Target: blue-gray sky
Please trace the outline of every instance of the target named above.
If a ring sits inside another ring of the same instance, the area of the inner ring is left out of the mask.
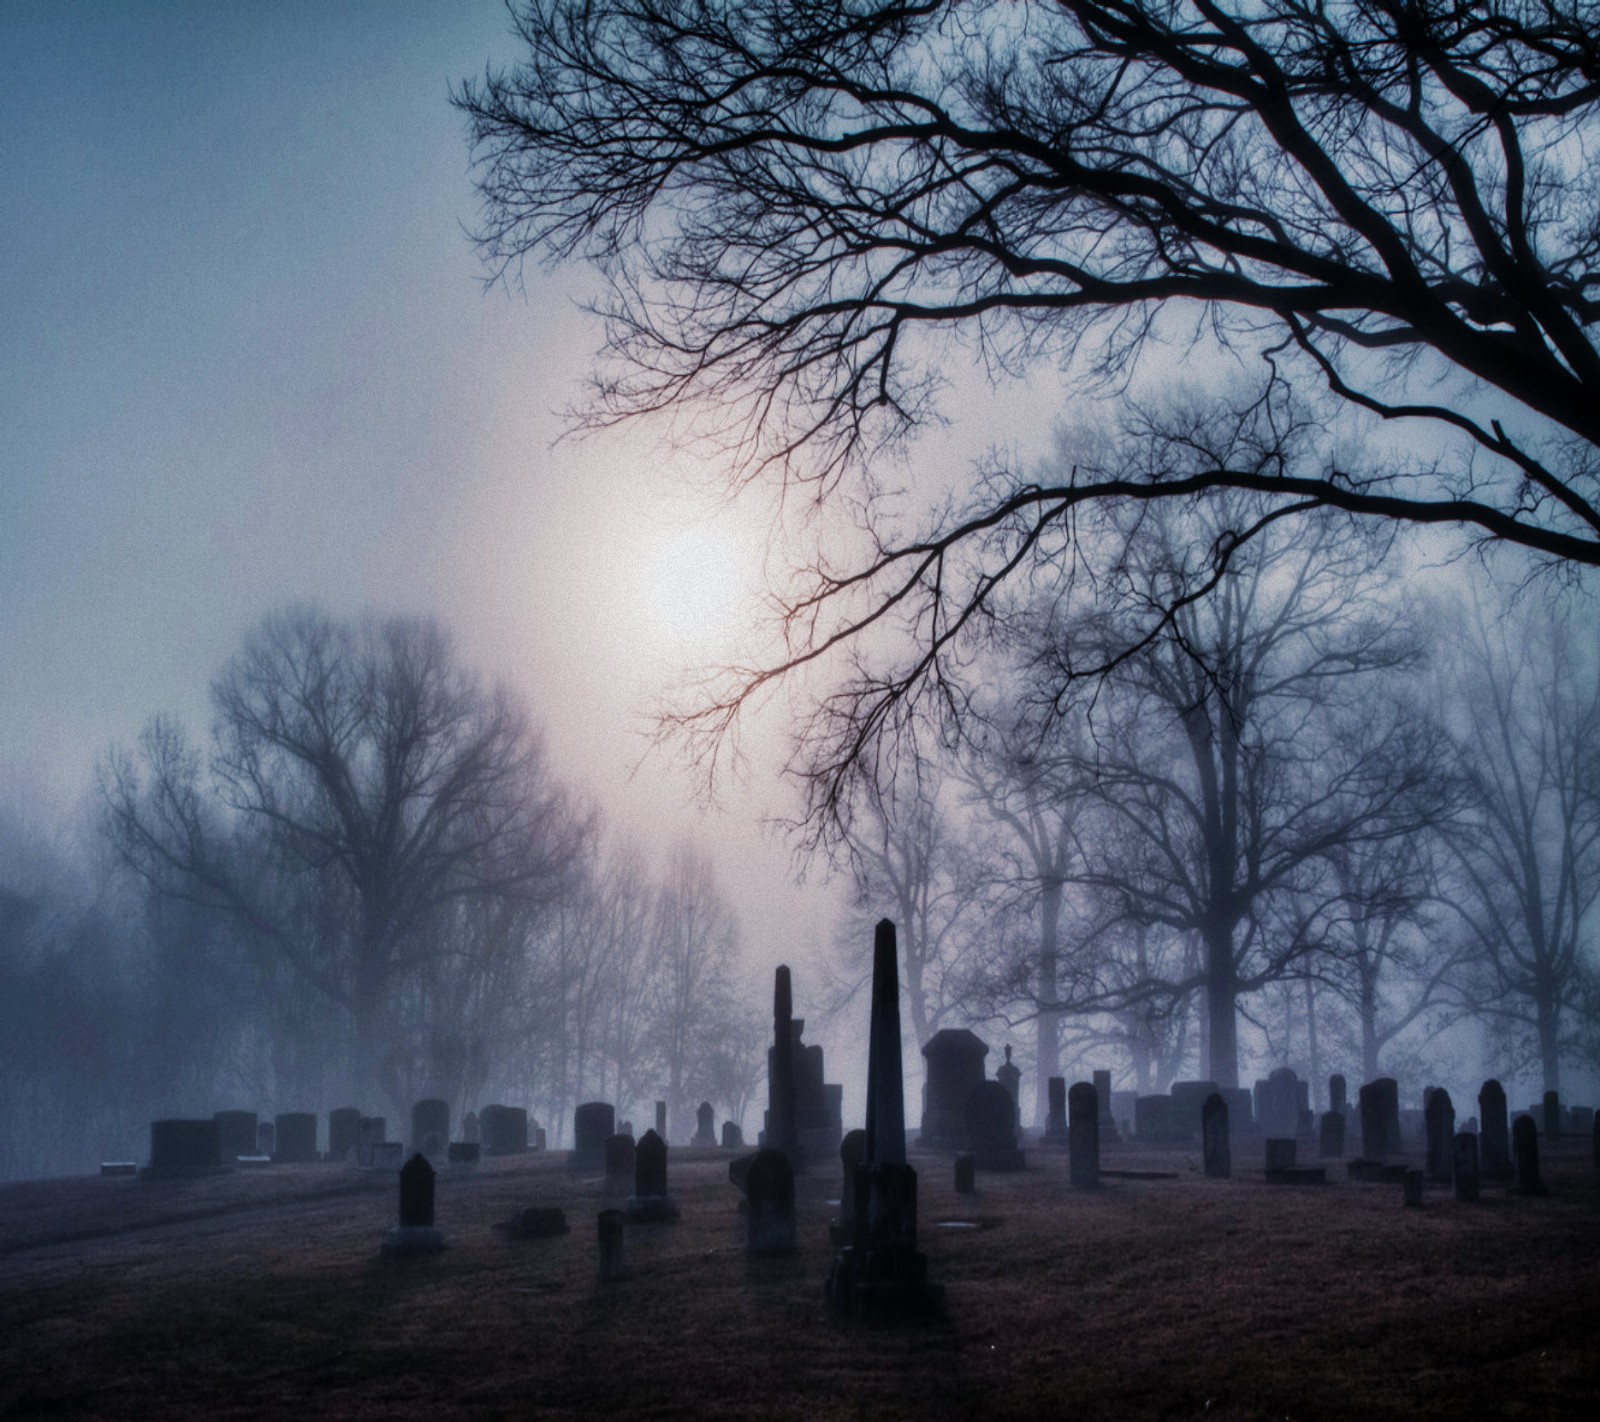
[[[686,788],[655,764],[630,781],[650,696],[688,659],[715,651],[705,628],[736,616],[737,579],[756,571],[757,543],[735,519],[705,533],[642,437],[551,445],[600,334],[575,306],[583,274],[484,294],[482,269],[464,229],[476,215],[463,122],[447,102],[450,84],[516,54],[498,0],[443,4],[5,4],[0,14],[0,620],[0,784],[67,803],[85,793],[107,744],[132,740],[151,713],[172,711],[204,730],[207,683],[261,615],[293,599],[313,599],[342,614],[368,607],[437,614],[455,633],[466,660],[517,685],[546,724],[559,767],[649,844],[689,826],[711,842],[763,952],[800,956],[826,928],[825,910],[782,890],[783,850],[755,847],[750,817],[782,802],[762,792],[705,824],[684,808]],[[711,586],[685,563],[717,553]]]

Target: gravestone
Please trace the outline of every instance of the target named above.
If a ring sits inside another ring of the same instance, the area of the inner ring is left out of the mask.
[[[1540,1175],[1538,1136],[1536,1125],[1531,1115],[1519,1115],[1512,1124],[1512,1140],[1516,1173],[1516,1192],[1522,1195],[1536,1196],[1548,1193]]]
[[[483,1145],[479,1117],[475,1112],[469,1111],[464,1115],[462,1122],[462,1142]]]
[[[1265,1143],[1265,1169],[1268,1177],[1295,1168],[1297,1161],[1297,1142],[1293,1137],[1283,1138],[1268,1137]]]
[[[527,1153],[529,1140],[527,1112],[525,1108],[492,1104],[484,1107],[478,1123],[480,1141],[485,1157],[501,1157]]]
[[[1020,1083],[1022,1072],[1012,1063],[1012,1047],[1008,1043],[1004,1049],[1004,1062],[996,1069],[996,1080],[1007,1090],[1020,1121]]]
[[[1329,1110],[1342,1115],[1347,1114],[1347,1084],[1345,1076],[1339,1072],[1329,1077],[1328,1090]]]
[[[185,1178],[219,1173],[223,1170],[219,1122],[214,1118],[205,1120],[182,1119],[165,1119],[152,1122],[150,1128],[150,1161],[140,1174],[143,1179]]]
[[[1423,1201],[1424,1171],[1417,1169],[1406,1168],[1402,1174],[1402,1195],[1403,1205],[1409,1207],[1422,1207]]]
[[[1319,1144],[1319,1157],[1325,1159],[1343,1159],[1344,1149],[1346,1118],[1342,1111],[1329,1110],[1323,1113],[1320,1119]]]
[[[998,1080],[980,1082],[969,1095],[966,1110],[966,1147],[976,1158],[978,1170],[997,1172],[1017,1171],[1025,1168],[1025,1153],[1017,1146],[1017,1108],[1008,1091]]]
[[[605,1154],[605,1187],[608,1194],[625,1196],[633,1186],[636,1169],[636,1145],[632,1136],[616,1133],[608,1138]]]
[[[955,1192],[959,1194],[973,1194],[976,1189],[976,1159],[971,1153],[960,1153],[954,1159],[954,1179],[953,1184]]]
[[[217,1122],[219,1133],[219,1151],[222,1163],[231,1163],[239,1156],[257,1154],[258,1117],[255,1112],[240,1110],[227,1110],[216,1112],[213,1119]]]
[[[437,1098],[426,1098],[415,1103],[412,1109],[410,1145],[413,1152],[420,1152],[432,1159],[444,1159],[450,1138],[450,1110],[447,1102]]]
[[[697,1128],[690,1144],[697,1147],[715,1147],[717,1139],[714,1127],[715,1110],[709,1102],[702,1101],[697,1109]]]
[[[1256,1084],[1256,1116],[1262,1130],[1268,1138],[1295,1138],[1299,1132],[1300,1082],[1295,1072],[1289,1067],[1280,1067],[1270,1072],[1265,1080]]]
[[[1069,1176],[1073,1185],[1082,1189],[1097,1189],[1099,1184],[1099,1113],[1097,1096],[1092,1083],[1078,1082],[1073,1085],[1068,1094],[1069,1136]]]
[[[1202,1131],[1204,1171],[1208,1178],[1231,1178],[1231,1150],[1229,1126],[1229,1109],[1226,1099],[1219,1093],[1213,1093],[1206,1101],[1202,1109]]]
[[[1200,1138],[1202,1131],[1201,1114],[1206,1100],[1219,1090],[1217,1083],[1210,1081],[1182,1081],[1173,1083],[1170,1089],[1171,1104],[1166,1129],[1175,1134],[1182,1130],[1185,1141]]]
[[[382,1247],[387,1254],[415,1254],[432,1252],[443,1246],[443,1235],[435,1226],[435,1170],[424,1154],[416,1151],[399,1171],[399,1223],[387,1231]]]
[[[1438,1182],[1447,1181],[1451,1178],[1451,1160],[1452,1144],[1455,1133],[1455,1112],[1448,1091],[1442,1087],[1435,1087],[1427,1096],[1424,1110],[1427,1138],[1425,1170],[1428,1179]]]
[[[264,1121],[258,1123],[256,1134],[256,1155],[270,1157],[274,1154],[276,1141],[276,1134],[274,1122]]]
[[[625,1251],[625,1225],[623,1213],[615,1208],[597,1212],[598,1266],[599,1278],[602,1283],[618,1281],[624,1278],[626,1270]]]
[[[638,1143],[634,1155],[635,1169],[634,1192],[627,1202],[626,1217],[629,1223],[670,1223],[678,1218],[679,1212],[667,1189],[667,1143],[655,1130],[649,1130]]]
[[[665,1142],[668,1138],[667,1123],[667,1102],[658,1099],[655,1103],[655,1131]]]
[[[307,1112],[279,1113],[275,1118],[276,1148],[273,1153],[274,1164],[316,1163],[319,1159],[317,1147],[318,1131],[318,1119],[315,1113]]]
[[[789,1157],[783,1152],[774,1148],[762,1148],[751,1159],[743,1181],[746,1197],[747,1253],[755,1255],[792,1253],[796,1248],[794,1172]]]
[[[856,1210],[857,1171],[864,1161],[866,1146],[866,1134],[864,1130],[856,1129],[846,1133],[840,1147],[842,1178],[838,1218],[830,1228],[830,1239],[835,1245],[843,1246],[851,1241]]]
[[[788,965],[779,965],[775,971],[774,998],[774,1040],[768,1054],[768,1073],[769,1095],[765,1130],[760,1141],[763,1147],[779,1150],[787,1156],[792,1168],[801,1163],[796,1123],[795,1056],[793,1025],[791,975]],[[711,1136],[709,1118],[703,1116],[704,1134]]]
[[[358,1163],[365,1168],[373,1168],[373,1147],[386,1143],[386,1119],[379,1117],[362,1117],[360,1123],[360,1132],[357,1156]]]
[[[1119,1131],[1114,1117],[1111,1074],[1109,1070],[1095,1070],[1092,1075],[1100,1110],[1099,1131],[1100,1140],[1103,1145],[1117,1144],[1120,1139]]]
[[[1543,1131],[1546,1139],[1553,1141],[1559,1138],[1562,1132],[1561,1111],[1558,1091],[1550,1090],[1543,1094]]]
[[[1064,1145],[1069,1141],[1066,1107],[1066,1085],[1063,1077],[1048,1077],[1047,1085],[1048,1103],[1046,1124],[1043,1136],[1044,1143],[1052,1145]]]
[[[1369,1083],[1361,1086],[1358,1093],[1363,1161],[1371,1163],[1382,1162],[1386,1157],[1386,1138],[1383,1114],[1383,1104],[1376,1086]]]
[[[742,1150],[745,1145],[741,1127],[735,1121],[724,1119],[721,1128],[721,1148],[726,1149]]]
[[[1402,1154],[1404,1147],[1401,1129],[1399,1084],[1394,1078],[1384,1077],[1376,1080],[1373,1085],[1377,1088],[1381,1105],[1386,1157]]]
[[[824,1294],[834,1310],[858,1318],[895,1318],[934,1314],[943,1307],[943,1287],[927,1281],[927,1257],[917,1249],[917,1174],[906,1160],[897,945],[894,924],[886,919],[877,924],[874,936],[866,1111],[866,1152],[857,1174],[853,1239],[836,1255]]]
[[[1189,1141],[1198,1123],[1189,1121],[1185,1109],[1168,1094],[1140,1096],[1135,1099],[1134,1132],[1136,1141],[1146,1144],[1181,1144]]]
[[[1484,1177],[1501,1180],[1510,1178],[1512,1171],[1508,1117],[1505,1092],[1498,1080],[1490,1078],[1484,1082],[1478,1096],[1481,1138],[1480,1143],[1480,1174]]]
[[[573,1172],[583,1173],[598,1172],[604,1169],[606,1162],[606,1143],[615,1132],[615,1109],[609,1102],[589,1102],[578,1105],[574,1111],[573,1147],[568,1155],[567,1168]]]
[[[952,1151],[962,1150],[966,1136],[965,1113],[966,1103],[973,1089],[985,1079],[984,1058],[989,1050],[988,1046],[970,1030],[945,1028],[934,1034],[922,1048],[925,1064],[925,1090],[919,1142],[923,1147]]]
[[[1476,1202],[1479,1198],[1478,1135],[1467,1132],[1458,1132],[1453,1139],[1453,1170],[1455,1199],[1459,1202]]]
[[[358,1109],[351,1107],[330,1110],[328,1117],[328,1148],[327,1157],[331,1162],[348,1163],[357,1157],[361,1142],[361,1115]]]

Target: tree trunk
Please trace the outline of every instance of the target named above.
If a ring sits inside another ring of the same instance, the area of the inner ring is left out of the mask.
[[[1035,1119],[1037,1128],[1043,1129],[1048,1115],[1048,1080],[1061,1074],[1060,1059],[1060,1014],[1055,1005],[1058,1001],[1059,923],[1062,906],[1063,889],[1059,881],[1051,881],[1043,887],[1040,903],[1041,931],[1038,988],[1040,1008],[1036,1024]]]
[[[1543,1091],[1560,1091],[1559,1013],[1555,989],[1546,983],[1539,982],[1536,999],[1537,1028],[1543,1077]]]
[[[1206,1007],[1208,1022],[1209,1057],[1209,1077],[1222,1088],[1238,1087],[1238,1047],[1236,1009],[1238,990],[1233,961],[1232,933],[1227,930],[1211,930],[1206,933]]]

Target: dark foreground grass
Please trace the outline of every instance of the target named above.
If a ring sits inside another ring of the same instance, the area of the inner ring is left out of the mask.
[[[557,1160],[529,1158],[439,1177],[438,1219],[451,1247],[431,1257],[389,1261],[377,1249],[396,1207],[394,1184],[335,1167],[288,1168],[187,1183],[84,1179],[0,1188],[0,1416],[140,1418],[550,1418],[621,1413],[638,1418],[1592,1418],[1600,1414],[1600,1176],[1573,1145],[1546,1158],[1549,1199],[1519,1199],[1495,1189],[1470,1207],[1435,1189],[1421,1211],[1401,1207],[1398,1187],[1339,1182],[1321,1188],[1265,1185],[1259,1159],[1241,1151],[1234,1181],[1205,1181],[1185,1156],[1108,1151],[1105,1165],[1179,1170],[1176,1180],[1110,1180],[1094,1195],[1071,1190],[1061,1155],[1034,1149],[1024,1174],[981,1177],[977,1196],[954,1195],[947,1159],[919,1157],[924,1249],[949,1301],[941,1322],[876,1328],[831,1319],[822,1305],[835,1170],[801,1177],[801,1250],[791,1258],[748,1260],[725,1154],[675,1150],[671,1166],[680,1223],[629,1229],[627,1280],[597,1283],[594,1212],[606,1204],[597,1181],[570,1178]],[[533,1203],[565,1207],[573,1233],[554,1240],[526,1241],[492,1227]]]

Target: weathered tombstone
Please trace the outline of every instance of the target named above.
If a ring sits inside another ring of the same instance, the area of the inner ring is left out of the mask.
[[[1200,1137],[1202,1129],[1201,1114],[1206,1100],[1219,1089],[1214,1081],[1175,1081],[1170,1088],[1171,1105],[1167,1119],[1162,1129],[1175,1136],[1181,1131],[1185,1141]]]
[[[1479,1198],[1478,1135],[1464,1131],[1455,1134],[1453,1141],[1453,1160],[1454,1194],[1458,1202],[1476,1202]]]
[[[307,1112],[279,1113],[275,1118],[276,1148],[273,1153],[274,1164],[316,1163],[319,1159],[317,1147],[318,1131],[318,1119],[315,1113]]]
[[[443,1246],[443,1235],[435,1226],[435,1171],[425,1155],[416,1151],[399,1171],[399,1223],[388,1230],[383,1243],[384,1252],[392,1254],[409,1254],[431,1252]]]
[[[747,1205],[747,1252],[756,1255],[776,1254],[794,1252],[796,1245],[794,1173],[789,1157],[783,1152],[773,1148],[762,1148],[752,1157],[744,1182]]]
[[[667,1189],[667,1144],[661,1135],[653,1130],[647,1131],[636,1147],[634,1159],[635,1167],[634,1192],[627,1202],[626,1217],[630,1223],[667,1223],[678,1219],[678,1209]]]
[[[362,1117],[360,1123],[360,1131],[357,1158],[358,1163],[365,1168],[373,1168],[373,1147],[384,1144],[386,1140],[386,1118],[374,1118]]]
[[[1328,1090],[1329,1110],[1342,1115],[1347,1112],[1347,1084],[1345,1076],[1340,1073],[1335,1073],[1329,1077]]]
[[[667,1103],[663,1100],[657,1100],[655,1104],[655,1131],[665,1142],[668,1136],[667,1125]]]
[[[838,1220],[830,1227],[830,1239],[836,1245],[846,1245],[852,1240],[856,1211],[857,1173],[865,1158],[866,1134],[864,1130],[856,1129],[845,1134],[840,1147],[842,1178]]]
[[[1099,1111],[1097,1098],[1093,1084],[1077,1081],[1068,1092],[1069,1138],[1069,1174],[1073,1186],[1084,1189],[1097,1189],[1099,1184]]]
[[[1229,1109],[1225,1098],[1219,1093],[1212,1093],[1201,1108],[1204,1172],[1208,1178],[1231,1178],[1231,1151],[1229,1127]]]
[[[742,1150],[745,1145],[741,1127],[734,1121],[725,1119],[721,1126],[721,1147],[725,1150],[729,1149]]]
[[[875,928],[868,1062],[865,1158],[857,1173],[856,1210],[852,1242],[837,1253],[826,1286],[826,1296],[833,1309],[857,1317],[902,1317],[937,1312],[943,1305],[943,1286],[927,1282],[927,1257],[916,1249],[917,1177],[906,1158],[897,947],[894,924],[885,918]]]
[[[240,1110],[225,1110],[213,1114],[219,1130],[219,1148],[221,1160],[225,1164],[233,1162],[238,1156],[256,1154],[258,1119],[256,1112]]]
[[[973,1154],[964,1152],[957,1155],[954,1161],[954,1191],[959,1194],[973,1194],[976,1189],[976,1162]]]
[[[492,1104],[484,1107],[479,1119],[479,1135],[485,1157],[500,1157],[526,1153],[528,1146],[528,1116],[525,1108]]]
[[[1515,1160],[1517,1193],[1524,1195],[1543,1195],[1547,1193],[1540,1174],[1537,1128],[1531,1115],[1519,1115],[1512,1124],[1512,1138]]]
[[[962,1150],[966,1135],[965,1106],[973,1088],[985,1079],[984,1058],[989,1050],[988,1046],[970,1030],[945,1028],[934,1034],[923,1047],[926,1083],[919,1141],[923,1147],[953,1151]]]
[[[221,1152],[219,1123],[214,1118],[205,1120],[169,1119],[153,1121],[150,1128],[150,1161],[140,1174],[145,1179],[180,1178],[218,1173],[223,1169]]]
[[[608,1138],[605,1155],[606,1191],[614,1195],[626,1195],[633,1185],[636,1168],[636,1145],[632,1136],[616,1133]]]
[[[1199,1120],[1190,1121],[1186,1108],[1166,1094],[1140,1096],[1135,1099],[1134,1122],[1134,1134],[1137,1141],[1148,1144],[1181,1144],[1190,1140]]]
[[[587,1102],[576,1107],[574,1113],[573,1146],[568,1156],[567,1166],[570,1171],[586,1173],[602,1171],[606,1162],[606,1143],[615,1132],[615,1109],[609,1102]]]
[[[1068,1143],[1068,1126],[1066,1110],[1066,1085],[1063,1077],[1048,1077],[1047,1085],[1048,1101],[1047,1116],[1043,1139],[1046,1144],[1059,1145]]]
[[[1016,1171],[1025,1168],[1025,1153],[1018,1147],[1016,1137],[1016,1105],[1003,1085],[997,1081],[984,1081],[975,1086],[969,1096],[966,1109],[966,1147],[975,1155],[979,1170],[999,1172]]]
[[[1329,1110],[1323,1113],[1320,1119],[1319,1144],[1319,1157],[1325,1159],[1342,1159],[1344,1155],[1344,1147],[1346,1119],[1342,1111]]]
[[[439,1098],[426,1098],[415,1103],[412,1109],[410,1145],[413,1152],[420,1152],[432,1159],[444,1159],[450,1138],[450,1112],[448,1103]]]
[[[483,1145],[479,1116],[475,1112],[469,1111],[463,1116],[462,1127],[462,1142]]]
[[[796,1122],[795,1070],[791,975],[787,965],[779,965],[775,971],[774,1002],[774,1042],[769,1054],[769,1097],[766,1125],[762,1140],[763,1147],[780,1150],[786,1154],[792,1167],[799,1167],[800,1156]]]
[[[1257,1084],[1257,1118],[1266,1137],[1286,1138],[1298,1136],[1299,1122],[1299,1080],[1295,1072],[1287,1067],[1280,1067],[1270,1072],[1265,1080]]]
[[[546,1130],[540,1126],[532,1129],[533,1138],[532,1149],[539,1153],[547,1150],[547,1137]]]
[[[597,1218],[599,1276],[600,1282],[613,1282],[623,1279],[626,1271],[625,1252],[625,1225],[623,1213],[615,1208],[599,1211]]]
[[[1545,1138],[1552,1141],[1559,1138],[1561,1134],[1561,1111],[1558,1091],[1550,1090],[1543,1094],[1543,1125]]]
[[[1401,1130],[1398,1082],[1394,1078],[1384,1077],[1376,1080],[1373,1084],[1377,1090],[1381,1107],[1385,1145],[1385,1157],[1401,1154],[1404,1148]]]
[[[1113,1111],[1111,1074],[1109,1070],[1095,1070],[1093,1074],[1093,1084],[1096,1090],[1100,1113],[1099,1133],[1102,1144],[1117,1144],[1120,1138]]]
[[[328,1147],[327,1158],[333,1162],[348,1163],[358,1156],[361,1140],[361,1115],[358,1109],[351,1107],[330,1110],[328,1117]]]
[[[1442,1087],[1436,1087],[1427,1095],[1424,1111],[1427,1135],[1425,1170],[1427,1177],[1435,1182],[1450,1180],[1452,1142],[1455,1135],[1455,1112],[1448,1091]]]
[[[715,1111],[710,1102],[702,1101],[697,1109],[697,1128],[691,1143],[695,1147],[713,1147],[717,1142],[714,1126]]]
[[[1370,1083],[1360,1086],[1358,1094],[1359,1110],[1362,1140],[1362,1159],[1368,1162],[1382,1162],[1386,1157],[1386,1139],[1383,1114],[1383,1105],[1376,1084]]]
[[[276,1136],[275,1126],[273,1122],[263,1121],[258,1123],[256,1134],[256,1155],[271,1157],[275,1154]]]
[[[1404,1206],[1419,1207],[1423,1205],[1423,1194],[1424,1174],[1422,1170],[1409,1168],[1404,1171],[1402,1178],[1402,1198]]]
[[[1498,1080],[1491,1078],[1484,1082],[1478,1096],[1479,1113],[1481,1125],[1480,1156],[1480,1174],[1495,1179],[1508,1179],[1512,1172],[1508,1118],[1505,1092]]]
[[[1004,1049],[1005,1056],[1003,1063],[997,1068],[995,1078],[1006,1090],[1010,1096],[1020,1118],[1020,1083],[1022,1072],[1012,1063],[1012,1047],[1008,1043]]]

